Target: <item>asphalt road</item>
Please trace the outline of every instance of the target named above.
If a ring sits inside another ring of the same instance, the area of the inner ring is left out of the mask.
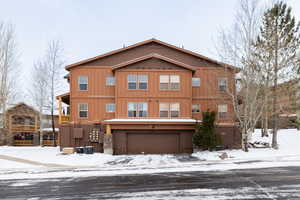
[[[45,179],[7,180],[0,180],[0,200],[12,199],[14,200],[23,199],[37,200],[40,199],[135,199],[139,200],[168,199],[180,200],[193,199],[213,199],[220,200],[226,199],[230,200],[235,199],[300,199],[300,167],[287,167],[283,168],[256,169],[227,171],[193,172],[164,173],[160,174],[134,175],[118,176],[96,177],[74,178]]]

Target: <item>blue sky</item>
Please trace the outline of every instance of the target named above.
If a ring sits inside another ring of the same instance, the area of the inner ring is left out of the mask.
[[[24,74],[23,83],[24,87],[29,87],[26,83],[30,74],[30,70],[36,60],[43,56],[48,42],[53,39],[58,39],[62,41],[66,58],[66,64],[78,61],[85,58],[93,57],[114,49],[121,48],[123,44],[128,45],[154,37],[169,43],[179,46],[184,45],[184,48],[189,49],[210,57],[215,57],[214,50],[214,40],[218,31],[221,27],[228,27],[232,23],[237,5],[238,0],[184,0],[153,0],[149,1],[135,0],[113,0],[109,1],[93,0],[28,0],[24,1],[14,0],[8,0],[6,1],[1,1],[0,12],[0,21],[4,21],[12,23],[15,27],[20,55],[20,66]],[[300,19],[300,0],[287,0],[288,4],[291,5],[297,18]]]

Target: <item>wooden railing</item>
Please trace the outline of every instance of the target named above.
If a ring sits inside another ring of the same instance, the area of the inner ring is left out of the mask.
[[[70,122],[70,115],[61,115],[60,118],[60,123],[62,124]]]
[[[43,140],[43,145],[46,146],[53,146],[54,145],[54,141],[52,140]],[[56,140],[56,145],[58,145],[58,140]]]
[[[33,140],[14,140],[14,145],[17,146],[32,146],[33,144]]]
[[[38,130],[36,129],[40,128],[35,126],[36,125],[31,125],[15,124],[11,124],[11,131],[16,132],[34,132]]]

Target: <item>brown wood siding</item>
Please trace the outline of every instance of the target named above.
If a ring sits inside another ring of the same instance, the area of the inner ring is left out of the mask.
[[[230,118],[223,120],[225,122],[234,121],[234,116],[230,98],[225,92],[218,92],[218,78],[223,77],[228,77],[228,85],[233,91],[234,79],[234,74],[232,70],[226,69],[215,64],[210,63],[192,55],[167,47],[154,43],[150,43],[133,49],[100,59],[72,69],[70,72],[70,90],[71,112],[71,121],[76,123],[87,122],[100,121],[113,118],[127,118],[127,102],[148,102],[148,117],[153,118],[159,116],[159,102],[180,103],[180,117],[185,118],[193,117],[200,119],[201,113],[192,115],[191,108],[191,104],[200,104],[202,112],[208,109],[217,111],[217,105],[226,103],[228,106],[228,110]],[[156,53],[184,63],[195,66],[197,69],[195,73],[187,69],[182,68],[173,64],[154,58],[139,62],[117,70],[113,72],[111,66],[117,64],[128,61],[135,58],[146,55],[151,53]],[[180,91],[161,91],[159,88],[159,74],[176,74],[180,75]],[[148,75],[148,90],[127,90],[127,75],[132,73]],[[88,103],[89,111],[87,120],[78,118],[78,103]],[[88,76],[88,91],[78,91],[78,77],[82,75]],[[107,103],[116,103],[116,113],[106,113],[105,107]],[[106,76],[116,76],[116,86],[106,86]],[[201,77],[201,83],[200,87],[191,87],[191,81],[192,77]]]
[[[216,64],[210,63],[204,60],[192,55],[182,52],[176,50],[172,48],[170,48],[153,42],[125,51],[106,57],[100,59],[87,64],[89,65],[98,66],[111,66],[137,58],[153,53],[156,53],[166,57],[173,58],[181,62],[185,63],[189,65],[196,66],[208,67],[209,66],[216,66]]]

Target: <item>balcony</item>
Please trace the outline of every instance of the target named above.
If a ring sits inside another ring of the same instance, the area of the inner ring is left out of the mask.
[[[16,124],[12,124],[11,127],[11,131],[14,132],[36,132],[39,128],[40,127],[36,127],[35,125]]]
[[[70,122],[70,115],[61,115],[60,118],[60,122],[58,123],[62,124],[65,124]]]
[[[69,108],[70,102],[70,93],[67,93],[60,95],[56,97],[58,101],[59,111],[59,124],[66,124],[70,122],[71,121],[70,112],[70,106]]]

